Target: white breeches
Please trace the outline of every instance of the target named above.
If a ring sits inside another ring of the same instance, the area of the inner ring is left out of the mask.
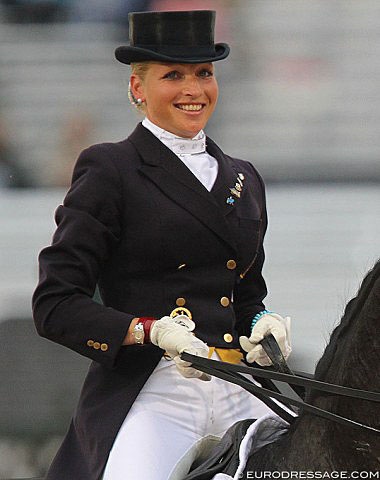
[[[181,377],[173,361],[161,360],[139,394],[123,423],[116,437],[104,471],[103,480],[167,480],[172,470],[178,461],[195,442],[206,435],[222,436],[229,427],[238,420],[250,418],[258,418],[270,412],[269,408],[254,396],[240,387],[214,377],[209,382]],[[219,359],[215,352],[212,358]]]

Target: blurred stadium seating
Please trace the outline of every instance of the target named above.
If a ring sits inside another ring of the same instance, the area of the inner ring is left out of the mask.
[[[228,60],[216,65],[222,93],[217,113],[210,126],[209,133],[229,152],[255,163],[268,181],[323,180],[379,180],[380,120],[378,81],[380,74],[380,33],[375,19],[380,15],[380,3],[375,0],[323,2],[308,2],[265,0],[250,1],[238,0],[229,15],[232,52]],[[123,138],[131,131],[138,118],[128,104],[126,90],[129,69],[113,59],[113,48],[124,42],[123,31],[108,24],[0,25],[0,68],[1,112],[9,121],[22,154],[24,164],[33,174],[36,184],[49,185],[49,171],[57,160],[62,124],[66,114],[80,110],[91,113],[97,124],[96,141],[111,141]]]

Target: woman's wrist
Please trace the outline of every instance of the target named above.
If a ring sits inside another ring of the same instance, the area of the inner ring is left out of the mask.
[[[134,318],[133,318],[131,322],[126,335],[124,339],[122,344],[123,346],[136,344],[135,343],[135,340],[133,334],[134,329],[140,319],[137,317]]]
[[[131,322],[127,333],[123,341],[122,345],[134,345],[137,343],[134,335],[135,329],[138,324],[142,324],[144,333],[144,344],[150,343],[150,331],[154,323],[157,319],[153,317],[134,317]]]

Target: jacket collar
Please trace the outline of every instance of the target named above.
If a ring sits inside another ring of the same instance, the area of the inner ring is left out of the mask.
[[[141,156],[143,163],[139,170],[156,184],[158,188],[174,201],[192,214],[236,250],[236,242],[225,216],[234,209],[234,205],[229,205],[226,200],[230,195],[230,189],[234,184],[237,177],[229,159],[212,140],[207,138],[207,151],[217,159],[219,167],[217,178],[210,193],[177,156],[148,130],[139,124],[129,138]]]

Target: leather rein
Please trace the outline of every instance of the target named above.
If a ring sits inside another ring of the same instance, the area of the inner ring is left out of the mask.
[[[239,365],[208,359],[190,354],[185,352],[180,355],[182,359],[192,363],[192,366],[203,372],[240,386],[254,395],[264,402],[276,413],[289,423],[293,423],[297,418],[295,413],[291,414],[278,404],[275,400],[300,408],[304,411],[340,424],[380,435],[380,429],[375,428],[333,413],[305,402],[299,395],[300,391],[299,387],[309,388],[330,394],[360,399],[375,402],[380,402],[380,392],[376,392],[347,387],[316,380],[293,373],[288,366],[274,337],[270,335],[263,339],[262,345],[277,371],[270,370],[243,365]],[[292,396],[281,393],[270,380],[284,382],[292,386]],[[242,373],[251,375],[260,378],[263,386],[259,386],[247,379]]]

